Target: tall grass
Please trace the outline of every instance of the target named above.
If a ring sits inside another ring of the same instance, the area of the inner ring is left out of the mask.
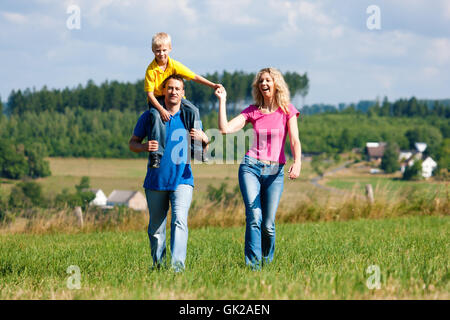
[[[448,187],[445,193],[437,189],[435,193],[423,193],[417,190],[408,193],[401,190],[392,191],[384,187],[374,188],[375,202],[370,204],[365,197],[361,195],[357,185],[352,191],[338,196],[330,194],[325,198],[321,192],[312,191],[302,195],[304,200],[297,202],[295,207],[288,203],[283,203],[283,197],[276,215],[277,223],[295,223],[325,221],[343,221],[355,219],[377,219],[417,215],[432,216],[450,216],[450,208]],[[69,208],[61,209],[27,209],[8,214],[6,219],[0,225],[0,233],[25,233],[86,232],[116,230],[124,231],[129,230],[145,230],[148,224],[148,212],[116,207],[112,210],[105,211],[97,208],[90,208],[84,212],[84,224],[82,228],[73,210]],[[191,205],[188,222],[190,228],[196,228],[210,226],[224,227],[239,226],[245,224],[245,209],[238,186],[231,188],[225,183],[217,187],[208,185],[206,195],[195,199]]]

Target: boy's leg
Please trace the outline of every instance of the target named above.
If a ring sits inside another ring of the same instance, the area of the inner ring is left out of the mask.
[[[197,130],[203,130],[202,123],[200,118],[199,109],[188,100],[183,98],[181,102],[184,108],[187,113],[191,114],[194,119],[193,127]],[[208,160],[206,156],[206,151],[203,149],[201,141],[191,140],[191,156],[195,159],[201,160],[203,162],[207,162]]]
[[[165,125],[160,116],[160,114],[157,109],[153,107],[151,103],[149,103],[150,112],[149,121],[149,135],[148,140],[154,140],[158,141],[158,150],[149,152],[150,162],[150,167],[154,168],[158,168],[161,158],[164,153],[165,145]]]

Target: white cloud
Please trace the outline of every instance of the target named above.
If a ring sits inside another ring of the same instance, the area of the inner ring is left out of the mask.
[[[432,40],[431,45],[428,51],[428,55],[430,59],[436,61],[437,64],[442,65],[448,64],[450,61],[450,39],[446,38],[439,38],[441,39],[436,39]]]
[[[332,27],[330,34],[333,38],[338,38],[343,36],[344,32],[344,27],[342,26],[338,26],[333,28]]]
[[[107,47],[105,51],[106,53],[106,58],[109,63],[114,64],[121,64],[125,65],[134,64],[140,58],[138,52],[135,51],[131,49],[126,46],[116,45],[117,46],[112,45]],[[126,57],[126,59],[123,58]]]
[[[441,0],[441,5],[443,9],[443,16],[448,20],[450,20],[450,1],[446,0]]]
[[[255,25],[260,23],[259,18],[252,16],[251,17],[252,11],[250,8],[251,2],[250,0],[231,0],[227,1],[219,0],[210,0],[206,2],[205,8],[209,19],[228,24],[232,24],[236,25],[245,26]]]
[[[26,16],[18,13],[8,12],[1,12],[1,16],[6,20],[11,23],[18,24],[24,24],[28,21],[27,20]]]
[[[393,76],[389,70],[385,70],[388,72],[380,73],[376,73],[374,76],[374,77],[382,89],[388,90],[392,88],[394,81]]]
[[[422,70],[422,72],[425,78],[429,79],[437,77],[439,74],[439,69],[435,67],[424,67]]]
[[[396,31],[380,33],[372,32],[367,32],[355,32],[352,36],[356,51],[359,53],[361,58],[370,58],[375,59],[383,57],[383,58],[398,59],[415,53],[413,51],[420,42],[421,38],[416,35],[406,32]]]
[[[270,9],[283,15],[288,19],[283,23],[284,31],[295,32],[303,31],[303,29],[308,29],[323,26],[329,26],[333,23],[333,19],[326,14],[320,3],[316,2],[303,1],[274,0],[269,0]]]
[[[298,10],[298,15],[299,13],[300,18],[305,18],[311,21],[313,21],[321,25],[329,25],[333,23],[333,20],[328,16],[324,13],[320,5],[321,4],[305,1],[301,1],[296,5],[298,6],[294,6],[294,10]]]
[[[149,1],[140,2],[136,7],[145,6],[148,15],[148,19],[155,19],[159,20],[161,18],[165,20],[170,23],[178,23],[174,18],[179,15],[189,23],[194,23],[198,21],[198,14],[195,8],[191,4],[189,0],[176,0],[166,1],[153,0]]]

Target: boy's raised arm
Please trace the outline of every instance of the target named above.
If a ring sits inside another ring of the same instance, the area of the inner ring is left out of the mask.
[[[194,79],[192,80],[194,81],[201,84],[205,85],[215,90],[216,89],[224,87],[221,85],[223,84],[218,84],[214,83],[199,75],[196,75]]]

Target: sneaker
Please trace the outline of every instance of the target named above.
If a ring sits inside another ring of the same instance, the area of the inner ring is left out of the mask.
[[[157,154],[151,154],[150,157],[150,167],[153,168],[159,168],[160,166],[160,162],[161,156]]]

